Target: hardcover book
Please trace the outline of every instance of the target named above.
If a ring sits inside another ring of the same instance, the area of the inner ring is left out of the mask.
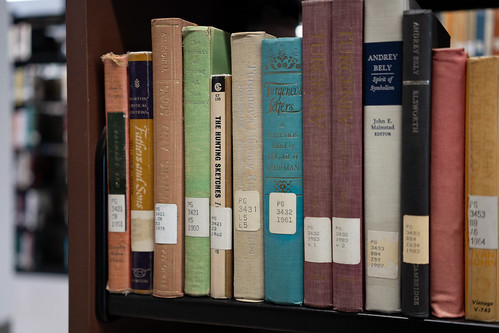
[[[465,317],[472,320],[485,321],[498,321],[499,280],[498,275],[498,200],[499,178],[498,170],[499,134],[498,126],[499,56],[490,57],[471,57],[467,61],[466,126],[465,191]]]
[[[332,46],[332,71],[333,75],[332,86],[332,157],[332,240],[333,262],[333,308],[340,311],[355,312],[362,312],[364,305],[363,290],[364,286],[363,247],[363,187],[362,132],[363,128],[362,103],[362,63],[363,35],[363,0],[332,0],[332,33],[333,37]]]
[[[132,261],[132,292],[143,294],[151,294],[153,285],[154,225],[154,184],[153,165],[154,161],[153,142],[153,105],[152,52],[146,51],[142,52],[129,52],[129,101],[130,123],[130,151],[131,207],[131,239]]]
[[[211,252],[211,298],[227,299],[232,297],[232,285],[233,281],[232,272],[233,257],[232,244],[232,147],[231,106],[232,100],[231,95],[232,87],[230,74],[221,74],[211,76],[211,143],[211,167],[210,228]]]
[[[364,240],[365,266],[365,310],[391,313],[400,312],[400,250],[401,210],[400,206],[402,125],[402,19],[404,10],[417,7],[415,1],[403,0],[365,0],[364,11],[364,115],[364,223],[365,227]]]
[[[331,55],[332,45],[332,0],[317,0],[315,1],[303,1],[302,6],[303,34],[303,88],[305,92],[303,96],[303,182],[304,242],[304,304],[311,307],[324,308],[332,307],[333,299],[331,231],[332,203],[332,158],[331,154],[332,144],[332,87]]]
[[[289,38],[263,39],[262,44],[262,96],[263,118],[263,134],[264,220],[265,282],[265,301],[281,304],[303,304],[303,199],[302,136],[302,39],[296,37]]]
[[[151,20],[153,71],[154,125],[154,180],[155,224],[154,264],[153,295],[159,297],[181,297],[184,293],[184,202],[185,197],[184,184],[184,136],[183,79],[182,31],[183,26],[190,26],[196,24],[177,18],[160,18]]]
[[[404,314],[410,317],[427,318],[430,313],[429,288],[429,257],[430,189],[430,147],[432,48],[443,47],[448,47],[450,43],[450,37],[431,10],[416,9],[404,11],[403,24],[403,96],[402,103],[403,107],[402,122],[402,192],[401,196],[402,222],[401,308]]]
[[[107,156],[108,204],[108,277],[107,290],[113,293],[131,293],[131,265],[130,230],[130,207],[129,142],[128,80],[128,58],[127,54],[119,55],[108,53],[101,57],[104,65],[105,104],[107,136]]]
[[[184,125],[185,155],[185,288],[185,293],[194,296],[210,295],[210,289],[210,77],[214,74],[230,73],[230,35],[219,29],[207,26],[192,26],[183,28],[184,82],[184,109],[185,121]]]
[[[453,318],[462,317],[464,313],[464,211],[462,207],[464,206],[465,124],[466,92],[466,64],[468,56],[466,51],[462,48],[439,48],[433,50],[432,71],[431,133],[430,180],[430,209],[431,213],[430,234],[430,298],[431,312],[435,317]]]
[[[263,301],[265,296],[264,283],[264,242],[263,179],[262,104],[261,40],[274,37],[262,31],[234,33],[231,36],[232,68],[232,122],[233,162],[233,203],[234,225],[233,229],[234,245],[233,253],[234,259],[233,267],[234,271],[233,289],[235,300],[252,302]]]

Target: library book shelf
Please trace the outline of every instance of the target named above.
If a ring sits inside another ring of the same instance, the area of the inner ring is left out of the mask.
[[[70,333],[127,332],[157,332],[164,330],[232,331],[237,327],[238,331],[263,332],[270,330],[311,332],[356,330],[381,331],[411,331],[448,329],[456,332],[499,331],[499,325],[461,320],[442,320],[436,319],[416,320],[396,315],[386,315],[369,313],[349,314],[332,311],[266,304],[247,304],[231,300],[226,301],[187,297],[169,300],[137,295],[110,295],[105,292],[102,270],[101,242],[102,232],[98,214],[102,193],[99,183],[99,158],[96,158],[101,134],[105,124],[103,70],[100,56],[111,51],[117,53],[132,51],[149,50],[151,41],[150,19],[160,17],[181,17],[201,25],[212,25],[230,32],[254,30],[264,30],[277,36],[290,36],[300,19],[301,0],[240,0],[186,1],[68,0],[66,7],[68,92],[68,204],[69,238],[69,327]],[[494,1],[484,0],[446,5],[425,0],[420,2],[421,6],[436,11],[497,6]]]

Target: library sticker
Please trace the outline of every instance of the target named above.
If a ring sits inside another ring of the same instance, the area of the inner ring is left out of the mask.
[[[478,196],[470,195],[468,199],[468,228],[469,244],[470,248],[483,249],[498,249],[498,227],[497,223],[498,219],[498,196]]]

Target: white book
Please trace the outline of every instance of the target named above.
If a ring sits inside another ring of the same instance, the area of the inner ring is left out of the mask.
[[[366,310],[391,313],[400,311],[400,268],[401,192],[402,102],[402,25],[403,11],[410,8],[416,8],[417,3],[407,0],[365,0],[364,27],[364,59],[365,63],[364,82],[364,172],[365,252]]]

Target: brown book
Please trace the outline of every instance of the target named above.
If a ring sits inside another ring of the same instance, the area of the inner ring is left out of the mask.
[[[211,169],[210,225],[211,263],[210,294],[213,298],[223,299],[232,297],[232,259],[233,255],[232,246],[232,152],[231,105],[231,76],[227,74],[211,75],[211,100],[210,107],[211,129],[210,143]]]
[[[331,160],[332,138],[332,87],[331,55],[332,51],[332,0],[303,1],[303,87],[305,92],[310,92],[303,95],[303,146],[304,238],[304,302],[306,306],[322,308],[332,307],[333,298],[331,233],[332,195],[332,175]]]
[[[499,152],[499,119],[498,115],[499,67],[499,56],[491,57],[469,57],[467,65],[466,122],[465,193],[465,315],[467,319],[483,321],[495,321],[499,319],[498,310],[499,291],[498,262],[498,232]]]
[[[431,151],[430,164],[430,210],[431,214],[430,233],[430,302],[432,314],[437,317],[460,317],[464,315],[464,212],[462,208],[464,204],[464,159],[466,70],[467,52],[462,48],[440,48],[433,50],[432,71]]]
[[[127,69],[128,59],[127,54],[119,55],[109,53],[102,56],[102,60],[104,64],[106,124],[107,128],[107,171],[108,193],[108,280],[107,289],[114,293],[129,293],[131,289],[131,259],[130,236],[130,216],[129,153],[128,146],[129,142],[128,79]]]
[[[183,90],[182,27],[196,24],[177,18],[160,18],[151,20],[153,63],[154,131],[154,175],[155,227],[153,295],[159,297],[183,297],[184,281],[184,187]]]

